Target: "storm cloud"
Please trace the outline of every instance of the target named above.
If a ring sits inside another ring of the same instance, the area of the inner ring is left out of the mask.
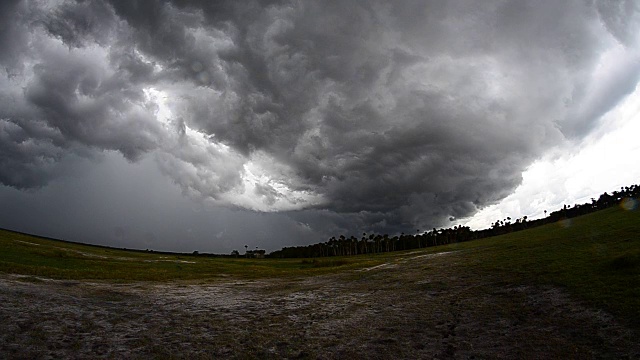
[[[597,125],[598,119],[634,90],[640,77],[639,8],[636,1],[322,1],[78,1],[3,1],[0,10],[0,183],[21,190],[41,188],[68,171],[70,157],[99,162],[104,151],[115,151],[134,163],[147,156],[190,197],[206,199],[231,208],[265,212],[282,212],[314,228],[339,231],[354,230],[400,231],[404,228],[441,226],[451,218],[464,218],[510,194],[522,181],[522,171],[550,148],[582,139]]]

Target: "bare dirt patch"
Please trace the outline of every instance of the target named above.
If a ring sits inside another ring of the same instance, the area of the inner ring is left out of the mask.
[[[0,274],[0,358],[308,358],[312,359],[355,358],[454,358],[458,359],[499,358],[638,358],[637,332],[602,310],[591,308],[575,300],[561,289],[509,283],[503,279],[472,272],[454,264],[450,256],[402,256],[389,265],[360,271],[298,279],[276,279],[249,281],[228,280],[202,284],[185,282],[116,284],[79,281],[58,281]]]

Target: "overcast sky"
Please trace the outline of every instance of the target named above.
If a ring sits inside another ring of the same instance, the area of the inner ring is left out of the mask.
[[[333,236],[375,231],[391,234],[461,224],[482,228],[501,217],[531,216],[639,181],[638,119],[640,66],[640,4],[636,1],[563,0],[517,1],[156,1],[152,0],[38,1],[5,0],[0,3],[0,227],[77,241],[156,250],[226,252],[247,246],[275,250],[283,246],[317,243]]]

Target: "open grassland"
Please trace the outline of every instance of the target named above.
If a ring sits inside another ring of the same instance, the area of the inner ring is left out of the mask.
[[[47,357],[102,358],[433,358],[640,358],[640,309],[640,212],[613,208],[571,220],[498,237],[414,251],[322,259],[229,259],[123,251],[54,241],[8,232],[0,234],[0,357],[37,358]]]
[[[366,266],[373,266],[382,262],[385,258],[371,257],[349,258],[331,258],[307,261],[296,259],[267,259],[225,258],[187,254],[177,255],[115,249],[52,240],[4,230],[0,230],[0,272],[39,276],[55,279],[78,280],[101,280],[121,282],[195,280],[208,281],[232,276],[238,278],[290,277],[314,275],[335,271],[336,265],[343,269],[351,269]]]

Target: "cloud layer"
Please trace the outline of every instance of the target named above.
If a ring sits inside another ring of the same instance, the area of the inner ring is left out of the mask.
[[[639,9],[636,1],[482,1],[369,1],[296,2],[292,1],[104,1],[81,2],[61,1],[3,1],[0,10],[0,183],[20,189],[39,188],[66,171],[58,165],[69,156],[97,159],[102,151],[117,151],[133,163],[145,155],[153,156],[162,172],[192,196],[211,199],[221,204],[257,211],[294,211],[291,215],[315,226],[384,230],[443,224],[447,219],[464,217],[507,196],[522,180],[522,171],[551,147],[585,137],[603,115],[634,89],[640,76]]]

